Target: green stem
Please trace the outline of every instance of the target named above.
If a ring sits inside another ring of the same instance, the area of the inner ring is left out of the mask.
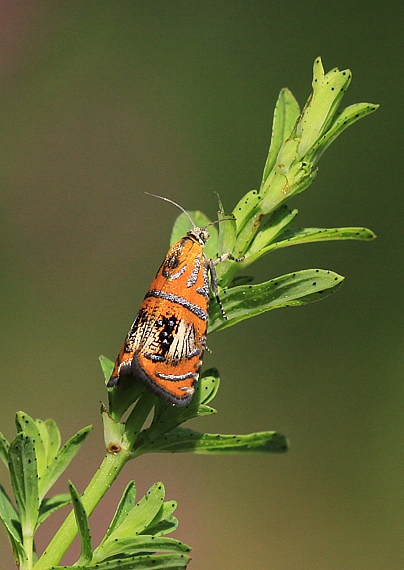
[[[34,559],[33,555],[34,551],[34,545],[33,532],[31,528],[27,531],[23,532],[23,541],[24,547],[27,557],[23,562],[21,566],[21,570],[32,570],[34,563]]]
[[[128,460],[134,457],[123,449],[118,453],[108,453],[83,494],[82,498],[88,517],[90,515],[108,490]],[[73,510],[68,516],[36,564],[33,570],[45,570],[58,565],[72,543],[78,531]]]

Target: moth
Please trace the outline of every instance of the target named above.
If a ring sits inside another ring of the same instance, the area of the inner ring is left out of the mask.
[[[179,406],[186,406],[192,399],[199,376],[206,344],[210,295],[211,290],[216,298],[224,318],[227,318],[218,294],[218,285],[215,266],[223,260],[240,261],[244,258],[236,258],[227,252],[215,260],[207,259],[203,249],[210,236],[206,227],[197,227],[187,212],[178,204],[168,198],[152,195],[173,204],[187,215],[193,227],[178,241],[171,246],[147,292],[115,363],[113,371],[107,386],[112,387],[116,386],[123,375],[131,374],[156,395],[171,404]]]

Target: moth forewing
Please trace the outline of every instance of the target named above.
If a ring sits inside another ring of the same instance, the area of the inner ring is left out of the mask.
[[[210,235],[206,228],[194,226],[185,236],[171,246],[147,292],[138,313],[115,363],[108,387],[115,387],[123,374],[132,374],[156,395],[172,404],[182,406],[187,404],[191,401],[199,375],[206,344],[210,289],[218,301],[224,318],[226,316],[219,298],[215,266],[219,262],[229,258],[238,261],[230,254],[225,254],[214,261],[207,259],[204,252],[204,247]],[[168,199],[161,198],[176,205],[189,217],[188,213],[180,206]]]

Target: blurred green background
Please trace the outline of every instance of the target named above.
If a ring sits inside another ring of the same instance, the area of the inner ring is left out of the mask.
[[[194,422],[195,429],[232,433],[276,429],[290,438],[291,452],[278,456],[215,457],[162,455],[144,457],[128,465],[92,520],[94,542],[102,536],[123,487],[133,477],[141,494],[156,480],[164,480],[168,499],[177,499],[180,524],[176,536],[194,547],[191,569],[358,570],[402,569],[404,565],[403,434],[403,304],[402,157],[403,19],[402,2],[298,2],[284,1],[23,2],[5,1],[0,6],[1,258],[1,356],[2,366],[1,431],[12,438],[14,413],[21,409],[35,417],[53,417],[60,425],[64,439],[91,422],[96,429],[66,475],[82,491],[104,455],[98,403],[106,398],[97,358],[100,353],[114,359],[167,248],[171,226],[177,214],[173,207],[144,195],[145,191],[161,194],[216,218],[216,190],[229,211],[243,193],[259,185],[270,137],[273,108],[280,88],[288,86],[303,106],[310,91],[313,58],[321,54],[326,71],[335,66],[352,69],[354,78],[342,105],[363,101],[382,104],[378,112],[349,128],[321,159],[319,176],[311,188],[291,203],[300,209],[297,225],[320,226],[366,225],[379,236],[373,243],[347,242],[301,246],[268,256],[253,268],[258,281],[299,269],[317,267],[335,270],[348,278],[340,291],[322,303],[269,313],[211,337],[205,365],[219,367],[223,385],[214,403],[219,415]],[[0,532],[1,568],[14,568],[4,531]],[[41,550],[62,519],[54,516],[40,534]],[[1,482],[6,480],[6,469],[0,468]]]

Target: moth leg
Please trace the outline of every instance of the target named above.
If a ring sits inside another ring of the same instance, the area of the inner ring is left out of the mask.
[[[223,261],[229,260],[237,262],[240,262],[244,260],[244,256],[240,258],[237,258],[230,253],[226,253],[221,255],[221,256],[214,260],[209,259],[208,262],[209,270],[211,278],[211,288],[214,295],[221,311],[222,315],[225,320],[229,320],[228,319],[221,301],[218,292],[218,281],[215,266],[219,263]]]
[[[212,261],[213,266],[214,266],[224,261],[229,260],[237,262],[242,262],[245,258],[245,256],[238,258],[234,256],[230,253],[225,253],[216,259]]]

